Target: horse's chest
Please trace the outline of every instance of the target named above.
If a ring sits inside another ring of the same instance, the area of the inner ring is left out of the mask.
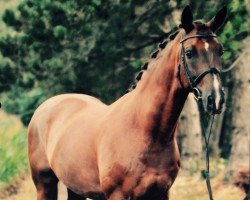
[[[146,195],[152,195],[155,191],[155,193],[159,193],[160,191],[164,193],[170,188],[176,177],[179,169],[179,159],[171,156],[167,157],[161,157],[161,160],[158,156],[151,155],[146,159],[142,161],[145,163],[145,171],[139,176],[138,183],[134,189],[133,190],[133,195],[136,197],[140,197]]]
[[[161,192],[165,194],[171,186],[172,184],[173,183],[178,171],[178,168],[173,169],[172,167],[172,169],[168,171],[160,172],[160,173],[155,170],[148,170],[143,173],[141,177],[138,178],[137,185],[132,189],[133,191],[133,197],[136,199],[143,196],[147,196],[156,195],[156,193],[160,193]]]
[[[163,195],[167,194],[167,191],[171,186],[174,181],[179,169],[179,158],[176,152],[172,152],[169,156],[169,150],[159,152],[148,152],[141,156],[137,161],[139,163],[132,165],[134,166],[132,169],[117,163],[113,166],[111,171],[109,173],[109,177],[108,175],[101,184],[103,189],[108,196],[117,190],[121,190],[126,196],[130,196],[132,200],[133,199],[139,199],[146,196],[157,195],[161,193]]]

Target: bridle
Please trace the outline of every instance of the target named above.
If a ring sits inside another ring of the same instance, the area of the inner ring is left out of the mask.
[[[182,81],[181,83],[180,69],[182,65],[184,67],[184,71],[188,79],[189,84],[192,92],[193,92],[198,105],[198,107],[200,114],[201,123],[202,131],[202,135],[204,139],[205,143],[206,153],[206,170],[203,171],[204,178],[206,179],[207,187],[209,195],[210,200],[213,200],[212,190],[210,182],[209,168],[210,170],[209,161],[209,143],[212,127],[214,120],[214,116],[213,114],[211,119],[208,123],[205,117],[206,115],[203,104],[200,90],[196,87],[204,77],[208,74],[218,74],[220,77],[221,73],[220,70],[215,67],[209,67],[209,69],[200,74],[195,78],[193,78],[191,73],[188,67],[185,56],[185,51],[183,43],[187,40],[193,38],[205,38],[218,37],[214,34],[199,34],[195,35],[187,35],[184,37],[182,36],[180,43],[181,44],[181,48],[178,66],[178,71],[177,75],[182,86],[183,86]],[[204,128],[205,124],[209,124],[207,129]]]
[[[219,69],[215,67],[208,67],[210,68],[197,76],[198,77],[193,78],[186,61],[185,55],[185,51],[183,43],[187,40],[193,38],[206,38],[217,37],[216,35],[212,33],[213,34],[204,34],[190,35],[182,36],[182,38],[180,42],[181,46],[181,48],[178,66],[178,71],[177,75],[180,81],[181,85],[183,85],[181,81],[180,73],[180,69],[182,65],[184,68],[185,73],[188,79],[188,80],[191,90],[194,94],[196,98],[199,98],[201,94],[198,88],[196,87],[204,77],[208,74],[217,74],[220,76],[221,73]]]

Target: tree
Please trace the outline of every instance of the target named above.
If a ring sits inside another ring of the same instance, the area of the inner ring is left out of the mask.
[[[111,0],[104,3],[98,0],[86,1],[45,1],[25,0],[18,7],[18,14],[11,10],[6,10],[3,19],[7,24],[15,29],[19,33],[13,36],[8,35],[0,39],[0,47],[2,55],[9,61],[14,68],[8,67],[9,71],[15,74],[14,81],[10,82],[8,86],[3,85],[1,91],[8,91],[5,96],[4,101],[4,107],[9,111],[20,115],[26,125],[31,117],[23,116],[23,111],[26,110],[31,114],[36,106],[48,97],[59,93],[68,92],[72,92],[83,93],[99,97],[106,102],[110,102],[122,94],[129,85],[135,71],[142,63],[141,57],[152,48],[152,45],[163,39],[167,35],[162,29],[160,25],[164,21],[166,16],[171,16],[172,6],[163,2],[134,1],[136,0],[116,2]],[[2,75],[6,79],[7,75],[6,73]],[[11,97],[15,95],[15,100]]]
[[[228,21],[231,23],[227,23],[224,29],[225,33],[225,36],[221,37],[222,41],[226,41],[231,38],[233,41],[227,43],[230,48],[230,53],[227,52],[224,59],[226,64],[229,66],[232,62],[232,60],[227,61],[226,59],[229,57],[233,57],[233,60],[236,60],[237,57],[239,57],[240,50],[242,47],[242,43],[243,39],[249,35],[249,30],[247,27],[249,23],[249,11],[249,7],[247,8],[245,1],[235,1],[230,4],[231,10]],[[234,94],[235,96],[234,89],[235,83],[238,80],[234,80],[234,76],[232,71],[228,71],[224,76],[225,89],[227,90],[226,108],[222,125],[222,130],[220,134],[219,146],[221,153],[221,157],[228,159],[230,156],[232,144],[233,126],[234,115],[234,111],[235,107],[233,103],[234,101]]]
[[[202,157],[202,136],[200,122],[199,124],[200,118],[199,113],[196,102],[193,95],[191,94],[190,94],[187,99],[184,107],[180,116],[179,125],[177,129],[177,131],[178,145],[183,159],[182,160],[181,165],[183,169],[187,169],[192,172],[193,171],[194,173],[197,169],[199,164]]]
[[[246,43],[246,47],[243,51],[244,56],[244,60],[241,61],[233,71],[234,79],[234,83],[232,103],[232,110],[233,114],[232,125],[232,146],[228,169],[231,175],[235,175],[242,167],[248,168],[248,173],[250,173],[249,164],[250,166],[250,126],[249,121],[250,103],[249,98],[250,100],[250,83],[249,85],[250,78],[249,73],[250,51],[249,46],[250,42],[249,38]]]

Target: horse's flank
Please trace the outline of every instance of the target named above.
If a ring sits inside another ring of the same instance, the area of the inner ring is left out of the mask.
[[[108,196],[116,190],[117,184],[121,184],[121,190],[128,194],[133,193],[134,196],[141,196],[149,186],[155,184],[159,184],[163,187],[170,187],[176,176],[179,166],[179,154],[174,135],[177,119],[184,103],[188,92],[183,92],[176,76],[176,68],[178,55],[172,50],[173,40],[164,50],[158,54],[158,57],[150,62],[148,70],[143,75],[135,90],[125,95],[109,106],[90,96],[77,94],[69,94],[57,96],[48,100],[38,108],[31,121],[29,128],[29,140],[36,140],[37,145],[41,145],[48,160],[47,167],[52,169],[58,178],[74,191],[80,194],[91,192],[99,192],[104,191]],[[31,145],[29,149],[30,154],[34,154],[33,151],[37,146]],[[38,160],[30,165],[40,165]]]

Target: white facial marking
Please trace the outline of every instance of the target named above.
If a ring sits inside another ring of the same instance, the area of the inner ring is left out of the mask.
[[[209,43],[205,42],[204,43],[204,47],[207,52],[209,49]]]
[[[219,86],[219,82],[218,78],[214,73],[213,75],[213,79],[214,77],[213,82],[213,83],[215,91],[215,106],[217,110],[219,107],[220,97]]]

